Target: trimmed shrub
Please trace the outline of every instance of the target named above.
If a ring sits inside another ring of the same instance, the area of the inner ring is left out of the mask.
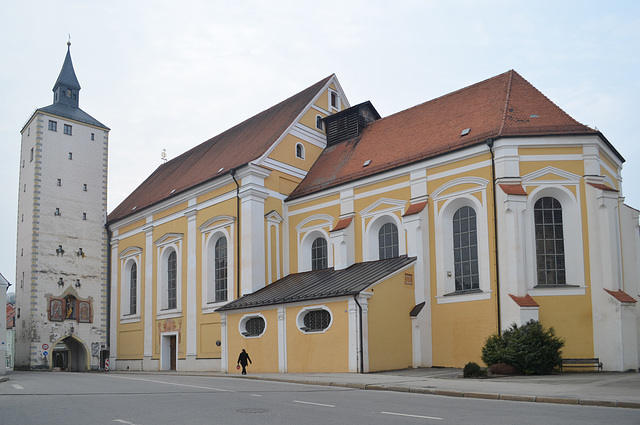
[[[477,363],[473,362],[469,362],[464,366],[463,373],[463,378],[470,378],[483,377],[487,375],[486,369],[480,367]]]
[[[531,321],[519,327],[515,323],[501,335],[497,334],[489,336],[482,350],[482,360],[489,366],[498,363],[505,363],[514,367],[526,375],[540,375],[552,373],[555,368],[561,366],[561,349],[564,345],[564,341],[556,335],[553,327],[546,330],[539,321]]]

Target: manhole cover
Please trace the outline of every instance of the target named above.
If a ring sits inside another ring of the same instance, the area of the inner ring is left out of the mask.
[[[265,408],[245,408],[241,409],[238,409],[237,412],[242,413],[263,413],[270,412],[270,410]]]

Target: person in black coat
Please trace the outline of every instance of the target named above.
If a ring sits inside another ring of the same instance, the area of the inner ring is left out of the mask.
[[[242,349],[242,351],[239,356],[238,359],[238,364],[242,366],[242,374],[246,376],[246,368],[248,363],[252,363],[252,362],[248,354],[245,350],[246,349]]]

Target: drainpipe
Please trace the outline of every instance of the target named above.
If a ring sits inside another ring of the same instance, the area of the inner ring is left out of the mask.
[[[494,232],[495,253],[496,275],[496,292],[497,310],[498,334],[501,335],[501,317],[500,294],[500,279],[499,268],[498,245],[497,211],[496,196],[495,159],[493,149],[494,142],[493,138],[489,138],[485,141],[488,147],[491,155],[491,173],[493,200],[493,210]]]
[[[236,215],[237,219],[236,240],[236,248],[237,252],[236,259],[237,268],[236,272],[237,292],[237,299],[241,297],[240,274],[240,258],[241,260],[240,253],[240,209],[239,184],[235,177],[236,169],[232,168],[229,172],[234,181],[236,185]]]
[[[110,320],[111,314],[111,245],[112,233],[109,229],[108,224],[105,219],[105,228],[107,235],[107,317],[106,332],[107,334],[106,345],[109,351],[109,357],[110,355],[110,332],[111,324]]]
[[[358,301],[357,296],[359,294],[354,294],[354,300],[356,303],[358,307],[359,311],[359,328],[360,362],[360,368],[359,372],[364,374],[363,345],[363,335],[362,312],[362,307]]]

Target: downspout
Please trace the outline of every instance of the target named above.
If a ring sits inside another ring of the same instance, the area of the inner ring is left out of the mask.
[[[235,177],[236,169],[232,168],[229,172],[234,181],[236,185],[236,215],[237,219],[236,234],[236,271],[237,293],[237,299],[239,299],[241,295],[240,276],[241,265],[240,262],[241,257],[240,256],[240,209],[239,184]]]
[[[501,334],[501,317],[500,294],[500,280],[499,267],[498,244],[497,212],[496,195],[495,165],[495,159],[493,150],[494,138],[489,138],[485,141],[488,147],[491,155],[491,173],[493,201],[493,212],[495,253],[496,275],[496,294],[497,314],[498,334]]]
[[[107,333],[106,345],[109,351],[109,358],[110,356],[110,333],[111,323],[110,319],[111,315],[111,245],[112,233],[109,229],[108,224],[105,220],[105,228],[107,235],[107,278],[107,306],[106,335]]]
[[[359,294],[354,294],[354,300],[356,303],[358,307],[359,311],[359,335],[360,363],[360,367],[359,371],[360,373],[364,373],[364,362],[363,355],[364,357],[363,348],[363,335],[362,312],[362,307],[358,301],[357,296]]]

